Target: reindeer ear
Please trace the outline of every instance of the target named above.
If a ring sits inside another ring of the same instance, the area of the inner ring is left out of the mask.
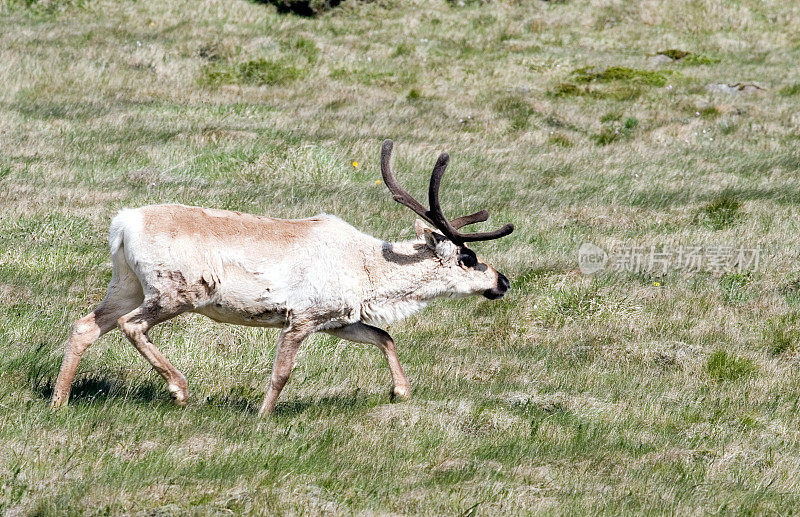
[[[434,251],[437,256],[444,258],[452,256],[457,250],[456,246],[437,230],[432,228],[420,219],[415,220],[415,230],[419,239],[424,241],[427,247]]]
[[[416,219],[414,225],[415,233],[418,239],[422,240],[425,239],[425,234],[426,230],[430,231],[434,230],[430,226],[420,219]]]
[[[458,249],[454,243],[437,231],[425,228],[424,233],[425,244],[439,257],[443,259],[448,259],[454,257],[457,253]]]
[[[426,244],[431,250],[437,251],[437,245],[445,239],[442,235],[429,228],[424,228],[423,232],[423,236]]]

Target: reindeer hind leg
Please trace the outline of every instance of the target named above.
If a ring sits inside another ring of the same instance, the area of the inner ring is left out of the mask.
[[[120,249],[113,257],[113,266],[112,279],[106,296],[95,310],[75,322],[65,349],[64,358],[62,364],[51,399],[51,408],[59,408],[67,403],[78,364],[85,350],[100,337],[115,327],[119,318],[141,304],[143,298],[142,287],[137,277],[127,264]]]

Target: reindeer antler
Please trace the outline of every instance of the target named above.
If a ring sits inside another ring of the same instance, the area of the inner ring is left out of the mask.
[[[488,211],[484,210],[448,221],[444,215],[439,200],[439,189],[442,177],[449,162],[449,154],[443,153],[439,156],[433,171],[429,187],[429,197],[430,211],[426,208],[403,189],[395,179],[391,167],[391,155],[394,143],[388,139],[383,142],[381,157],[381,169],[384,182],[396,201],[411,209],[418,215],[438,229],[449,239],[460,246],[467,242],[483,241],[496,239],[512,233],[514,228],[513,224],[507,224],[497,230],[487,232],[469,233],[463,234],[457,231],[461,227],[474,223],[486,221],[489,216]]]
[[[435,226],[435,223],[429,215],[426,208],[403,189],[395,179],[391,167],[391,156],[393,148],[393,144],[392,140],[388,139],[382,143],[381,158],[381,169],[383,180],[387,187],[393,195],[394,200],[409,208],[421,217],[431,224]]]

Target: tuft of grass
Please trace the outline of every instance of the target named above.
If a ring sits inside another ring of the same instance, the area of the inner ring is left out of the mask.
[[[332,79],[369,86],[398,87],[406,88],[415,86],[418,82],[419,72],[417,68],[410,65],[399,68],[389,63],[367,62],[332,69],[328,77]]]
[[[731,194],[723,193],[713,200],[704,205],[697,215],[696,220],[702,224],[713,230],[719,230],[733,225],[740,217],[740,210],[741,204],[739,200]]]
[[[304,76],[304,71],[283,60],[269,60],[261,58],[233,64],[220,62],[210,63],[203,68],[200,81],[202,85],[215,86],[224,84],[261,85],[283,85],[288,84]]]
[[[800,95],[800,83],[796,83],[789,85],[785,86],[778,90],[778,93],[782,96],[788,97],[791,96],[795,96]]]
[[[269,85],[286,84],[303,76],[303,71],[282,61],[267,60],[262,58],[244,62],[237,65],[235,69],[242,83],[249,84]]]
[[[612,66],[607,68],[587,67],[576,69],[571,74],[571,78],[578,83],[595,83],[622,82],[628,84],[650,86],[662,86],[666,85],[668,77],[676,72],[668,70],[655,71],[616,66]]]
[[[738,128],[738,126],[733,120],[729,119],[722,119],[718,124],[718,128],[721,135],[729,135],[735,133]]]
[[[197,50],[197,55],[202,59],[209,62],[214,62],[227,57],[229,50],[225,48],[217,42],[211,42],[200,46]]]
[[[588,93],[588,90],[586,88],[582,88],[572,83],[566,82],[561,82],[554,88],[549,92],[550,95],[555,97],[583,95]]]
[[[564,148],[572,147],[574,144],[571,138],[567,135],[559,132],[555,132],[548,136],[548,143],[561,147],[566,147]]]
[[[15,10],[25,10],[36,14],[51,15],[70,10],[87,9],[94,3],[94,0],[4,0],[0,5],[0,14],[4,9]]]
[[[800,313],[794,312],[787,313],[769,320],[761,332],[761,342],[770,353],[775,356],[780,355],[786,352],[792,352],[797,351],[800,344]]]
[[[537,294],[540,299],[535,308],[536,319],[541,321],[546,325],[558,328],[573,324],[578,321],[588,321],[601,317],[606,311],[615,310],[622,312],[631,309],[627,300],[612,300],[613,296],[602,289],[600,285],[594,282],[590,285],[581,285],[565,282],[559,285],[549,285]]]
[[[481,14],[475,17],[471,20],[471,24],[473,28],[477,29],[481,29],[493,26],[497,23],[497,19],[494,15],[487,13]]]
[[[633,117],[627,117],[623,123],[619,123],[621,116],[614,114],[607,114],[602,117],[600,121],[609,121],[612,123],[591,136],[597,145],[607,145],[620,139],[632,136],[639,123],[637,119]]]
[[[720,350],[711,354],[707,360],[704,369],[708,376],[713,380],[718,382],[735,381],[744,378],[750,377],[756,374],[758,369],[755,363],[750,359],[733,355],[724,350]]]
[[[566,82],[562,82],[548,92],[548,95],[552,97],[579,96],[600,100],[605,99],[617,101],[626,101],[634,99],[640,96],[641,90],[639,86],[624,84],[616,84],[606,85],[601,88],[592,88],[587,85],[580,86],[573,83]]]
[[[690,105],[686,107],[687,113],[692,116],[699,116],[705,119],[715,119],[721,115],[720,109],[716,106],[712,104],[707,104],[700,106],[694,106]]]
[[[527,100],[518,96],[510,95],[501,98],[494,103],[493,108],[500,116],[508,120],[511,129],[516,130],[528,129],[530,117],[536,112]]]
[[[720,279],[720,285],[723,291],[723,298],[726,303],[741,303],[751,298],[753,294],[747,286],[751,278],[746,274],[729,272],[724,274]]]
[[[410,44],[404,43],[399,43],[395,48],[392,54],[392,57],[400,57],[412,55],[414,52],[414,46]]]
[[[316,44],[313,40],[301,36],[297,36],[284,41],[282,44],[284,50],[293,54],[303,56],[309,65],[316,65],[319,59],[320,51]]]
[[[597,133],[593,134],[591,138],[596,144],[602,146],[607,145],[615,141],[620,138],[620,134],[618,129],[609,128],[605,128]]]
[[[659,51],[656,55],[664,55],[685,65],[706,65],[718,63],[721,60],[718,58],[714,58],[701,54],[678,49],[666,49],[668,50]]]

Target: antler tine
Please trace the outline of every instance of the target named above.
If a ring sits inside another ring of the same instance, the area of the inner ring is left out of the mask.
[[[393,195],[394,200],[413,210],[416,214],[435,226],[438,226],[431,217],[426,208],[401,187],[394,177],[391,165],[391,156],[393,148],[393,144],[392,140],[388,139],[382,143],[381,158],[381,169],[383,180],[387,187]]]
[[[439,200],[439,190],[442,177],[449,162],[449,157],[448,153],[441,153],[434,167],[429,188],[429,196],[430,212],[436,225],[450,240],[459,245],[463,245],[464,243],[497,239],[513,232],[514,228],[513,224],[506,224],[498,230],[465,234],[458,232],[452,223],[447,220],[443,213]],[[454,223],[466,224],[488,220],[488,212],[484,210],[477,213],[455,219]]]
[[[444,215],[439,200],[439,190],[442,177],[449,163],[449,155],[443,152],[438,158],[433,170],[429,186],[429,198],[430,212],[436,226],[449,239],[459,245],[464,244],[457,231],[451,224]]]
[[[473,214],[472,214],[459,217],[450,221],[451,225],[456,229],[472,224],[488,220],[489,216],[489,212],[486,210],[482,210]]]
[[[466,234],[460,234],[462,242],[471,242],[492,240],[500,238],[510,234],[514,231],[514,224],[508,223],[499,229],[487,232],[481,232]]]

